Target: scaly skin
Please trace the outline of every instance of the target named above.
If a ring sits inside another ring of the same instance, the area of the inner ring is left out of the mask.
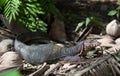
[[[47,44],[31,45],[27,45],[21,42],[16,39],[15,42],[15,49],[23,58],[24,59],[28,62],[32,64],[38,64],[49,61],[61,58],[67,56],[74,55],[81,52],[81,51],[86,50],[84,51],[88,50],[88,46],[90,49],[99,45],[100,43],[95,40],[88,40],[82,41],[76,44],[75,46],[71,47],[66,47],[60,46],[56,44],[52,43]]]

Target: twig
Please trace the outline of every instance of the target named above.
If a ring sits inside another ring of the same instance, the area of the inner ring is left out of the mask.
[[[78,65],[72,65],[70,66],[66,69],[63,71],[66,72],[76,67]]]
[[[15,37],[16,36],[12,37],[14,36],[9,36],[5,34],[2,34],[0,31],[0,34],[8,38],[10,38],[14,39]]]
[[[113,76],[116,76],[116,74],[114,70],[113,64],[110,59],[109,62],[111,64],[109,64],[113,74]]]
[[[8,30],[1,27],[0,28],[0,29],[9,33],[9,34],[16,35],[16,34]]]
[[[41,76],[43,73],[44,72],[49,68],[47,65],[47,63],[44,63],[43,66],[36,71],[29,75],[30,76]]]
[[[62,65],[61,63],[57,63],[54,67],[52,67],[45,72],[44,75],[45,76],[47,76],[53,72],[54,70]]]
[[[93,27],[88,28],[90,27],[86,27],[77,39],[75,39],[75,43],[76,42],[80,41],[84,39],[89,35],[93,28]]]
[[[8,38],[12,38],[13,39],[15,38],[16,34],[15,34],[11,32],[9,30],[0,27],[0,29],[1,30],[0,33],[2,35]],[[10,35],[5,34],[4,31],[7,32],[8,34],[10,34]],[[2,32],[3,31],[3,32]],[[10,36],[11,35],[11,36]]]
[[[120,65],[118,61],[114,61],[114,62],[120,69]]]
[[[91,65],[91,66],[80,71],[76,72],[75,76],[80,76],[86,72],[90,70],[99,65],[103,62],[110,58],[111,56],[109,54],[109,56],[102,60],[93,65]]]
[[[120,70],[118,66],[116,66],[115,62],[111,62],[113,65],[113,67],[120,76]]]

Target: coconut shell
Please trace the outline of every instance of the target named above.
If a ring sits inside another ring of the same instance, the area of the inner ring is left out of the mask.
[[[119,37],[120,35],[120,23],[116,20],[114,20],[110,22],[106,27],[106,33],[111,36],[115,37]]]
[[[120,44],[120,38],[117,38],[115,41],[116,44]]]
[[[13,44],[13,40],[11,39],[5,39],[1,41],[0,44],[0,56],[4,53],[12,50]]]

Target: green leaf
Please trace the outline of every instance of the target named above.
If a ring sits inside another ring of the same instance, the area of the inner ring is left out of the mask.
[[[87,17],[85,23],[86,27],[91,21],[91,19]]]
[[[89,58],[91,58],[95,56],[95,52],[97,51],[94,50],[92,51],[90,51],[88,52],[86,57]]]
[[[28,14],[32,14],[33,16],[37,16],[37,13],[36,12],[31,9],[33,8],[27,7],[26,6],[26,10],[30,13]]]
[[[21,73],[16,70],[9,70],[7,71],[6,71],[2,73],[0,73],[0,76],[23,76],[20,74]]]
[[[120,6],[119,6],[115,9],[120,10]]]
[[[120,1],[119,1],[115,4],[120,5]]]
[[[9,0],[0,0],[0,7],[4,6],[4,4],[5,6],[7,2],[8,4]]]
[[[75,32],[76,32],[83,26],[84,22],[83,20],[82,22],[78,23],[77,28],[76,26]]]
[[[109,16],[113,16],[118,13],[117,12],[116,10],[115,10],[113,10],[109,12],[108,14]]]

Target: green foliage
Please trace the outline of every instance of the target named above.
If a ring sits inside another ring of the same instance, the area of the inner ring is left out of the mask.
[[[85,24],[86,26],[90,23],[93,18],[91,17],[89,18],[88,16],[85,21]]]
[[[85,19],[86,20],[79,23],[78,24],[75,30],[76,33],[80,28],[81,30],[84,25],[87,26],[88,26],[90,22],[94,20],[94,18],[92,17],[88,17]]]
[[[120,2],[119,0],[116,4],[119,6],[115,9],[108,12],[109,17],[110,16],[112,16],[116,15],[117,19],[119,19],[120,13]]]
[[[46,18],[48,17],[46,16],[50,13],[54,15],[55,16],[57,16],[62,17],[62,16],[59,11],[56,7],[55,5],[56,1],[57,0],[0,0],[0,9],[5,16],[9,18],[9,22],[10,21],[13,19],[14,19],[20,22],[26,26],[28,28],[33,31],[42,30],[42,31],[46,31],[46,27],[47,25],[39,16],[41,15],[45,17]]]
[[[116,10],[111,10],[108,14],[110,16],[112,16],[118,13],[117,12]]]
[[[7,70],[9,71],[2,72],[0,75],[1,76],[22,76],[19,71],[15,70]]]
[[[84,21],[83,21],[79,23],[78,24],[76,28],[75,31],[76,32],[84,25]]]
[[[19,17],[19,21],[25,25],[26,25],[26,27],[33,31],[42,30],[42,31],[46,31],[46,26],[48,25],[39,18],[38,17],[37,15],[39,14],[42,15],[45,13],[42,8],[41,9],[39,2],[38,4],[37,0],[21,0],[21,4],[19,8],[21,11],[19,16],[17,17]]]
[[[96,50],[91,50],[93,51],[89,51],[86,56],[88,58],[92,58],[97,55],[95,54],[96,52]]]
[[[86,20],[79,23],[78,24],[76,28],[75,27],[75,32],[76,32],[83,29],[83,27],[85,27],[89,25],[90,23],[94,23],[95,25],[99,25],[97,27],[102,30],[103,28],[101,25],[101,24],[96,17],[88,17],[85,19]]]
[[[16,15],[18,15],[19,9],[18,9],[20,5],[20,1],[18,0],[0,0],[0,8],[3,8],[4,6],[3,13],[6,17],[9,17],[9,21],[13,20],[12,19],[12,18],[16,19]]]

